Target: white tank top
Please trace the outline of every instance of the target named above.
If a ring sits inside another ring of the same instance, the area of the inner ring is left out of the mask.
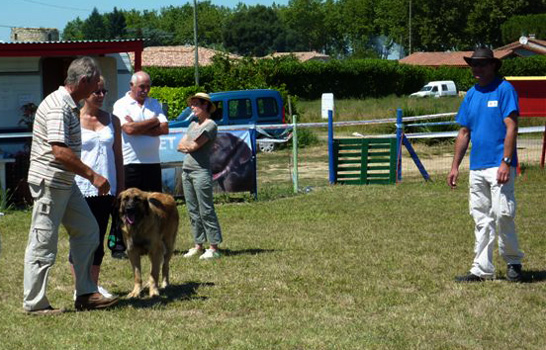
[[[115,131],[112,121],[112,115],[110,114],[110,121],[108,125],[97,131],[81,128],[81,138],[82,142],[81,157],[82,162],[107,179],[110,184],[110,190],[108,194],[115,196],[117,184],[116,181],[116,168],[115,157],[113,148]],[[98,189],[92,185],[90,181],[80,176],[76,176],[75,180],[84,197],[98,196]]]

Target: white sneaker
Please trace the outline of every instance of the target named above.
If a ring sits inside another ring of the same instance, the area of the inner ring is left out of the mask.
[[[211,249],[206,249],[205,253],[200,256],[199,259],[202,260],[215,259],[220,258],[220,254],[217,250]]]
[[[115,296],[112,294],[104,288],[102,286],[98,286],[98,292],[103,296],[107,298],[112,298]]]
[[[185,258],[189,258],[198,255],[200,253],[201,249],[197,248],[193,247],[195,248],[190,248],[187,253],[182,256]]]

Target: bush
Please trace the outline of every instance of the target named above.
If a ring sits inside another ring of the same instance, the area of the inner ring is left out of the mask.
[[[525,58],[519,58],[503,60],[503,64],[500,70],[500,74],[504,76],[546,76],[546,56],[537,56],[539,55]]]
[[[272,88],[280,90],[286,103],[288,94],[304,99],[319,99],[323,93],[330,92],[338,99],[377,97],[383,97],[393,94],[399,96],[418,91],[427,81],[442,80],[454,80],[458,90],[467,90],[476,83],[469,68],[449,67],[433,68],[400,64],[396,61],[376,59],[332,60],[327,62],[309,61],[303,63],[292,57],[265,59],[246,58],[241,60],[233,60],[225,56],[216,55],[212,66],[200,67],[200,85],[210,92],[218,91],[263,88]],[[499,74],[506,76],[527,76],[546,75],[546,57],[542,56],[505,59]],[[148,68],[155,85],[175,87],[194,85],[193,74],[193,67],[183,68]]]
[[[297,132],[298,140],[298,147],[301,148],[305,148],[306,146],[310,146],[315,145],[319,143],[319,139],[315,132],[314,132],[309,128],[298,128]],[[290,147],[292,143],[290,141]]]
[[[168,107],[167,114],[167,118],[171,120],[175,119],[187,106],[186,100],[191,96],[197,92],[204,91],[201,87],[193,86],[187,88],[163,87],[157,87],[155,86],[150,89],[149,95],[154,98],[158,100],[163,104],[166,104]]]

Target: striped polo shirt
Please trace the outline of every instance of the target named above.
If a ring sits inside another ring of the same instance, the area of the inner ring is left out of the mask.
[[[28,183],[39,185],[44,181],[47,186],[59,189],[70,189],[74,182],[75,174],[64,167],[60,162],[56,161],[52,151],[51,143],[60,143],[65,145],[69,148],[79,157],[81,153],[81,132],[79,116],[79,111],[76,104],[68,92],[62,85],[58,90],[49,95],[40,103],[35,116],[28,179]]]

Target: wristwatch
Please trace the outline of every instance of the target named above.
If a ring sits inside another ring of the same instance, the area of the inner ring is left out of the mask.
[[[508,165],[511,165],[512,161],[513,160],[509,157],[505,157],[501,160]]]

